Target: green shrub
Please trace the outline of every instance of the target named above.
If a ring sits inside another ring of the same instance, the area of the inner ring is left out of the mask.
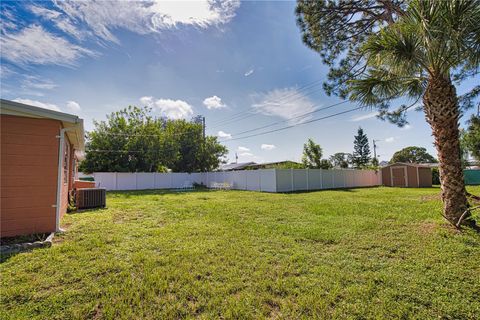
[[[438,167],[434,167],[436,168],[432,168],[432,184],[435,185],[440,185],[440,180],[439,171]]]

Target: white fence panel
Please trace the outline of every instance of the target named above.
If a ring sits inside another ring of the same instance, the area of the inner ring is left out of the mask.
[[[323,188],[321,189],[330,189],[334,188],[334,175],[333,170],[322,170],[322,176]]]
[[[276,169],[276,191],[279,192],[288,192],[293,191],[292,186],[293,186],[292,179],[292,175],[291,170],[285,169]]]
[[[157,189],[167,189],[171,187],[171,175],[168,173],[154,173],[154,187]]]
[[[261,177],[257,170],[247,170],[245,171],[246,177],[246,189],[252,191],[261,191],[261,180],[260,182]]]
[[[117,180],[116,189],[119,190],[135,190],[137,189],[136,180],[136,174],[134,173],[128,173],[120,172],[118,173],[117,174]]]
[[[259,170],[261,186],[260,185],[261,191],[270,192],[276,192],[276,170],[274,169],[267,169],[263,170]]]
[[[355,171],[353,170],[345,170],[345,178],[346,186],[347,188],[351,188],[355,186]]]
[[[96,187],[108,189],[106,190],[116,190],[116,173],[104,172],[98,172],[93,174],[95,182]]]
[[[293,180],[293,190],[296,191],[301,191],[308,190],[308,180],[307,169],[294,169],[292,170]]]
[[[309,190],[318,190],[322,189],[321,172],[323,171],[320,169],[309,169],[308,171],[307,169],[308,179],[308,184]]]
[[[234,189],[243,190],[247,190],[247,177],[245,171],[233,171],[232,173],[233,187]]]
[[[372,170],[333,170],[311,169],[262,169],[260,170],[247,170],[227,172],[183,173],[119,173],[98,172],[93,174],[97,186],[111,190],[169,189],[182,188],[187,182],[203,184],[209,187],[215,182],[220,183],[229,183],[233,189],[272,192],[289,192],[294,191],[360,187],[381,185],[381,174]]]
[[[181,188],[184,186],[185,182],[189,181],[192,182],[189,180],[189,176],[188,173],[169,173],[171,176],[171,184],[170,188],[175,189]]]
[[[336,189],[345,188],[345,175],[344,170],[332,170],[333,174],[333,188]]]
[[[137,173],[136,176],[137,182],[136,189],[140,190],[147,189],[154,189],[155,187],[155,175],[151,173]]]

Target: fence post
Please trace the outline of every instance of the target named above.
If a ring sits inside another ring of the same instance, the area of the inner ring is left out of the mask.
[[[114,175],[115,186],[115,190],[118,190],[118,181],[117,172],[115,172]]]
[[[138,178],[137,173],[136,171],[134,175],[135,177],[135,190],[138,190]]]
[[[319,173],[320,185],[320,189],[323,189],[323,169],[319,169]]]
[[[291,175],[291,191],[294,191],[294,175],[293,168],[290,169]]]
[[[262,190],[262,186],[261,182],[262,184],[261,179],[261,175],[262,171],[261,173],[262,170],[257,170],[259,171],[259,175],[258,179],[259,183],[259,188],[261,192]]]
[[[306,172],[306,178],[307,188],[308,192],[310,190],[309,185],[309,170],[307,167]]]

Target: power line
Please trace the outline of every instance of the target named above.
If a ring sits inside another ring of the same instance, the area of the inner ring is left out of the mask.
[[[295,127],[299,126],[304,125],[333,117],[351,112],[361,109],[363,107],[358,107],[353,109],[337,113],[323,117],[315,119],[310,120],[302,123],[296,124],[281,128],[255,134],[250,135],[243,137],[236,138],[223,140],[219,142],[221,142],[232,141],[244,139],[267,134],[285,130]]]
[[[236,116],[231,119],[215,125],[209,128],[217,128],[221,126],[246,119],[256,115],[261,114],[262,113],[256,112],[250,112],[245,114],[245,112],[242,112]],[[269,104],[273,104],[288,103],[292,104],[293,103],[297,100],[301,99],[304,95],[299,95],[299,96],[292,100],[288,101],[283,101],[279,100],[269,101]],[[322,90],[322,88],[319,88],[315,90],[308,93],[309,94]],[[252,110],[246,110],[248,111],[246,112],[250,111]]]
[[[285,99],[293,97],[298,96],[297,98],[299,98],[303,95],[300,94],[303,93],[319,84],[322,80],[323,79],[319,79],[309,83],[296,89],[296,91],[285,95],[276,100],[276,102],[281,102],[281,99]],[[231,120],[235,120],[235,118],[245,114],[245,112],[249,111],[249,109],[247,108],[243,110],[228,117],[213,122],[213,127],[217,127],[225,122],[231,122]],[[314,90],[313,92],[309,92],[312,93],[317,91],[319,90]]]
[[[276,122],[260,127],[241,132],[233,134],[234,136],[239,135],[247,133],[256,131],[273,126],[279,124],[291,121],[292,120],[302,118],[312,114],[332,108],[336,106],[341,105],[347,102],[346,100],[341,102],[317,109],[313,111],[305,113],[295,117],[280,121]]]

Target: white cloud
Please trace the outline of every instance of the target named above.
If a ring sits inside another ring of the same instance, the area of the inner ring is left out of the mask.
[[[162,114],[167,117],[173,119],[180,119],[185,118],[193,114],[192,106],[186,102],[182,100],[160,99],[155,102],[155,107],[159,109]]]
[[[184,119],[192,115],[193,115],[193,109],[191,105],[186,102],[182,100],[163,99],[159,99],[155,100],[152,96],[144,96],[139,99],[141,104],[144,106],[152,107],[154,109],[158,110],[164,116],[171,119]]]
[[[223,131],[219,130],[221,131],[218,131],[217,136],[221,138],[230,139],[232,138],[232,135]]]
[[[149,107],[153,106],[153,97],[149,96],[144,96],[139,99],[142,105],[145,106],[151,106]]]
[[[52,81],[48,79],[44,79],[34,76],[25,76],[25,78],[22,83],[22,87],[25,89],[30,89],[47,90],[51,90],[59,86]]]
[[[258,101],[251,106],[257,110],[257,111],[265,115],[277,116],[289,120],[289,124],[296,124],[301,123],[312,118],[312,114],[307,114],[306,116],[300,117],[300,115],[312,112],[316,109],[312,101],[306,96],[301,93],[295,88],[285,88],[283,89],[276,89],[267,93],[268,94],[257,95],[254,99]]]
[[[253,154],[249,152],[245,152],[241,153],[238,155],[242,156],[246,157],[253,156]]]
[[[262,150],[265,150],[270,151],[276,148],[276,146],[272,144],[262,144],[261,147]]]
[[[350,121],[355,122],[361,121],[369,119],[374,118],[379,114],[377,111],[375,111],[367,114],[357,115],[352,116],[350,120]]]
[[[81,109],[80,105],[77,102],[73,101],[68,101],[67,104],[67,108],[73,112],[79,112]]]
[[[31,5],[27,7],[32,13],[46,20],[50,21],[60,30],[64,32],[73,36],[78,39],[82,39],[86,36],[87,32],[81,30],[75,26],[74,21],[67,17],[67,15],[59,11],[45,8],[38,5]]]
[[[393,137],[389,137],[385,139],[385,142],[390,143],[394,142],[395,138]]]
[[[240,146],[239,146],[237,150],[240,152],[246,152],[250,151],[250,149],[246,147]]]
[[[51,20],[51,19],[55,19],[62,15],[62,13],[55,10],[52,10],[35,5],[29,5],[28,8],[31,12],[38,16]]]
[[[253,74],[254,73],[254,69],[252,69],[248,70],[247,72],[245,72],[244,76],[247,77]]]
[[[206,98],[203,102],[203,103],[207,108],[208,109],[216,109],[225,108],[226,106],[218,96],[214,95],[214,96]]]
[[[178,27],[182,25],[188,25],[203,28],[228,22],[235,16],[235,12],[240,4],[240,0],[215,1],[205,0],[188,2],[178,1],[163,1],[159,0],[149,1],[83,1],[69,0],[67,1],[55,1],[55,6],[73,20],[85,23],[96,36],[104,40],[118,43],[118,39],[113,34],[114,29],[121,28],[141,34],[145,34]]]
[[[26,64],[30,63],[37,64],[52,64],[68,66],[73,66],[79,58],[86,56],[93,56],[97,54],[92,51],[73,44],[68,41],[49,32],[37,25],[32,25],[21,30],[15,33],[7,33],[3,34],[0,40],[0,44],[2,48],[2,57],[14,63],[21,64]]]
[[[405,125],[404,126],[399,129],[401,130],[405,130],[403,131],[409,130],[413,127],[409,124],[407,124]]]
[[[13,100],[13,101],[21,103],[38,107],[55,111],[61,111],[59,107],[58,109],[58,106],[54,104],[46,103],[34,100],[18,98],[17,98]]]
[[[3,79],[10,77],[17,74],[18,73],[9,67],[3,64],[0,64],[0,78]]]

